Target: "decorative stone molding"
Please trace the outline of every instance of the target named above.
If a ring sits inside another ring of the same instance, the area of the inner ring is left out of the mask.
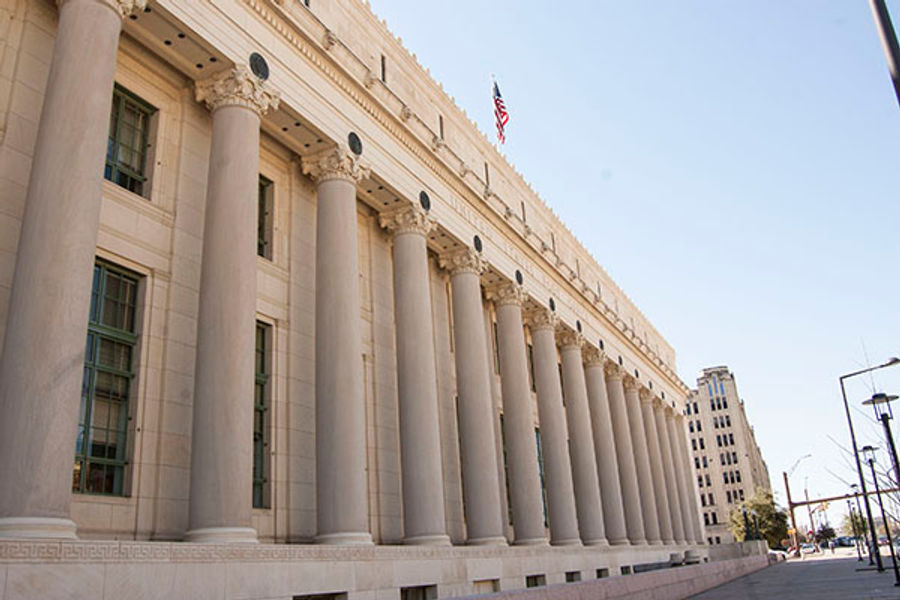
[[[469,167],[466,162],[461,162],[458,169],[458,173],[461,178],[465,178],[467,174],[471,171]]]
[[[378,79],[376,76],[371,70],[367,70],[365,74],[363,82],[364,86],[368,89],[372,88],[374,84]]]
[[[400,118],[403,122],[407,122],[413,115],[413,111],[405,104],[401,108],[399,114]]]
[[[439,263],[441,267],[448,270],[452,276],[462,273],[472,273],[480,277],[487,267],[480,254],[470,248],[465,248],[439,256]]]
[[[623,379],[623,371],[621,367],[617,364],[611,360],[607,360],[604,364],[604,369],[605,375],[607,379]]]
[[[656,396],[646,387],[640,386],[638,391],[640,400],[645,403],[652,403]]]
[[[232,68],[195,83],[195,97],[198,102],[204,102],[212,112],[223,106],[240,106],[250,109],[260,116],[264,115],[268,110],[277,110],[280,100],[280,93],[272,89],[270,85],[252,73],[247,65],[237,65]]]
[[[335,179],[344,180],[357,184],[361,179],[369,176],[371,170],[366,166],[362,165],[359,156],[348,151],[342,147],[337,146],[301,159],[303,174],[308,175],[315,181],[319,183]]]
[[[432,151],[436,152],[442,148],[444,148],[446,145],[445,141],[437,135],[433,135],[431,142]]]
[[[96,0],[101,4],[107,6],[116,12],[123,19],[130,15],[144,10],[147,4],[147,0]],[[61,9],[68,0],[57,0],[57,6]]]
[[[639,385],[634,377],[626,373],[622,376],[623,386],[626,391],[629,391],[638,389]]]
[[[532,332],[548,329],[552,331],[558,326],[559,318],[554,313],[547,309],[539,308],[528,312],[525,317],[526,323]]]
[[[323,47],[328,50],[335,46],[338,41],[337,35],[330,29],[326,29],[323,35],[322,42]]]
[[[582,350],[583,363],[587,367],[592,367],[596,366],[603,367],[606,371],[606,357],[604,352],[589,344],[585,344]]]
[[[584,336],[578,332],[570,330],[566,328],[559,328],[557,333],[559,346],[563,349],[574,348],[580,349],[584,342]]]
[[[387,229],[395,236],[407,233],[416,233],[423,236],[427,235],[435,225],[434,220],[428,216],[424,209],[417,205],[409,205],[402,208],[379,214],[379,219],[381,226]]]
[[[512,282],[498,284],[486,289],[487,298],[495,303],[498,307],[512,305],[521,307],[525,300],[525,294],[522,286]]]

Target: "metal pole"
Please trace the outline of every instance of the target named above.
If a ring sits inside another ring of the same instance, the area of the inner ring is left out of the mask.
[[[900,569],[898,565],[892,537],[890,531],[889,525],[882,500],[876,474],[874,466],[874,460],[870,458],[868,462],[871,468],[877,498],[882,514],[886,536],[887,538],[895,576],[895,586],[900,586]]]
[[[900,482],[900,469],[897,468],[899,463],[897,455],[897,451],[889,424],[890,416],[888,412],[882,412],[880,416],[884,429],[890,452],[894,474],[894,481]]]
[[[886,6],[884,0],[870,0],[870,5],[883,47],[897,98],[900,104],[900,50],[898,50],[898,41]]]
[[[869,559],[869,566],[873,565],[873,560],[868,539],[868,535],[863,519],[862,511],[859,499],[859,493],[854,494],[857,507],[857,514],[859,518],[859,528],[861,531]]]
[[[810,524],[810,530],[812,533],[812,542],[814,546],[814,552],[818,552],[817,534],[815,526],[811,504],[809,503],[808,488],[805,487],[804,491],[806,500]]]
[[[789,484],[787,472],[783,472],[783,476],[784,480],[792,529],[793,530],[792,539],[792,545],[800,555],[799,543],[797,533],[797,526],[796,522],[793,502],[792,502]]]
[[[858,374],[859,372],[841,376],[839,379],[845,411],[850,432],[852,446],[861,488],[867,515],[872,543],[870,549],[870,562],[873,554],[877,563],[878,571],[884,570],[881,554],[878,548],[871,507],[866,489],[865,480],[859,456],[859,450],[857,445],[845,389],[844,384],[844,379]]]
[[[849,514],[851,522],[851,527],[854,538],[854,544],[858,557],[858,562],[862,562],[862,557],[860,549],[859,538],[856,521],[856,518],[854,514],[852,505],[850,500],[848,497],[847,503]]]

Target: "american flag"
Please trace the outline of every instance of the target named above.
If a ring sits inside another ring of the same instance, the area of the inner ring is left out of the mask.
[[[496,81],[493,81],[493,91],[494,113],[496,121],[497,134],[499,142],[503,144],[505,140],[505,127],[509,120],[509,116],[507,111]]]

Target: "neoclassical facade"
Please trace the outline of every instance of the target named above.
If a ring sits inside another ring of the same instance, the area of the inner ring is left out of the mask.
[[[145,567],[128,585],[176,581],[191,564],[193,578],[231,598],[234,585],[252,597],[404,591],[409,598],[459,595],[630,573],[667,564],[673,554],[700,561],[707,553],[683,414],[689,390],[676,376],[674,351],[597,263],[389,31],[360,0],[231,0],[223,2],[148,0],[4,0],[0,7],[0,334],[0,570],[7,588],[27,597],[34,568],[65,587],[56,574],[76,567],[113,584],[118,568]]]

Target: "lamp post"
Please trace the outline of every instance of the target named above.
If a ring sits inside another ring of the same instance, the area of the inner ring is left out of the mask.
[[[875,462],[875,453],[876,449],[869,444],[860,450],[865,454],[866,460],[871,469],[876,495],[882,515],[886,535],[890,552],[895,578],[895,586],[900,586],[900,569],[898,565],[892,537],[889,525],[881,496],[880,490],[876,473],[874,466]]]
[[[868,535],[865,524],[863,520],[862,510],[860,505],[859,494],[859,484],[851,484],[856,503],[857,509],[856,513],[859,518],[859,529],[861,532],[869,558],[869,565],[873,565],[873,561],[871,547],[869,544]]]
[[[849,498],[847,500],[848,512],[850,517],[851,523],[851,527],[854,539],[854,544],[858,557],[858,562],[862,562],[862,557],[860,549],[859,538],[856,521],[856,517],[854,514],[852,504]]]
[[[745,506],[742,510],[743,514],[744,528],[744,541],[748,541],[750,539],[750,525],[748,517],[748,512]]]
[[[882,423],[892,462],[892,466],[894,473],[894,481],[900,482],[900,470],[898,470],[898,463],[897,452],[889,422],[892,418],[892,411],[890,403],[899,397],[896,395],[888,395],[884,393],[875,393],[870,400],[863,401],[862,405],[869,405],[873,406],[876,418]]]
[[[845,411],[850,432],[852,447],[860,483],[860,487],[863,497],[872,538],[872,547],[870,552],[875,555],[879,572],[884,570],[882,559],[877,544],[877,538],[875,534],[874,525],[871,508],[865,485],[865,480],[859,455],[859,449],[857,445],[844,383],[845,380],[856,376],[876,370],[900,364],[900,358],[895,357],[891,357],[888,361],[880,365],[864,369],[843,375],[839,379]]]

